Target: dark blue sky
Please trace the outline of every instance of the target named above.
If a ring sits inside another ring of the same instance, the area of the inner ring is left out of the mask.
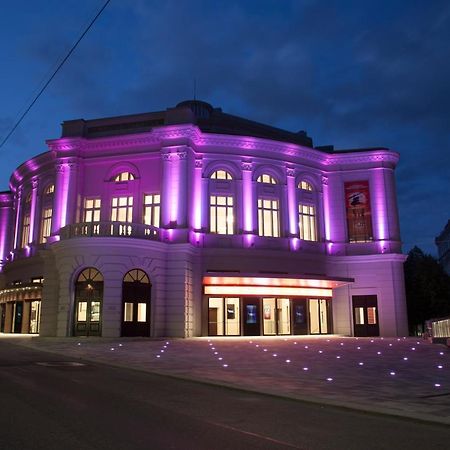
[[[67,119],[100,117],[165,109],[193,96],[193,79],[197,78],[197,97],[222,108],[227,112],[295,131],[304,129],[313,137],[315,145],[333,144],[338,148],[385,146],[399,152],[402,156],[396,173],[401,225],[405,252],[415,245],[435,254],[434,238],[449,220],[450,161],[450,2],[437,0],[321,1],[317,0],[193,1],[112,0],[109,6],[0,153],[0,190],[7,190],[10,173],[23,161],[46,150],[45,139],[60,137],[60,122]],[[0,83],[0,139],[4,136],[104,2],[100,0],[16,0],[2,5],[0,51],[1,58]]]

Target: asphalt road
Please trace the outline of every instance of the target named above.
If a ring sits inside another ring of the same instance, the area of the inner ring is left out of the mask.
[[[209,449],[336,449],[437,449],[448,448],[450,437],[449,427],[313,404],[165,377],[132,370],[70,359],[61,356],[0,342],[0,450],[26,449],[65,450],[104,449]]]

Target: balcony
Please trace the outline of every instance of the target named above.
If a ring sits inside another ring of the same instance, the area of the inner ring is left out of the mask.
[[[114,222],[85,222],[83,223],[79,223],[67,225],[60,230],[60,239],[63,240],[79,237],[121,237],[143,239],[160,241],[160,229],[150,225],[134,223]]]

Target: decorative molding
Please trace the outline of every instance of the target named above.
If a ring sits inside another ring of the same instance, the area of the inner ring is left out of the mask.
[[[244,171],[252,171],[253,164],[251,163],[253,162],[246,161],[242,161],[241,164],[241,169]]]
[[[196,159],[195,162],[195,168],[202,168],[203,166],[203,160],[201,159]]]
[[[63,173],[64,171],[65,163],[58,163],[54,165],[56,166],[55,167],[56,173]]]
[[[327,186],[328,184],[328,177],[323,175],[322,174],[321,180],[323,185]]]
[[[295,169],[293,168],[287,167],[286,170],[286,175],[290,177],[294,177],[295,175]]]
[[[182,160],[186,159],[187,155],[187,151],[185,150],[177,150],[177,153],[176,154],[180,160]]]
[[[39,178],[37,177],[33,177],[35,178],[32,178],[31,182],[32,186],[32,190],[37,190],[39,185]]]

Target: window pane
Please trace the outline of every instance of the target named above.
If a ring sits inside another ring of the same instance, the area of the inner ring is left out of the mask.
[[[77,320],[80,321],[86,321],[87,317],[87,302],[79,302],[78,305],[77,316]]]
[[[137,316],[137,321],[140,322],[146,322],[146,310],[147,306],[146,303],[138,303]]]
[[[376,307],[368,307],[367,310],[367,314],[368,324],[373,325],[374,325],[377,323],[376,318]]]
[[[100,302],[98,301],[92,301],[91,304],[91,308],[90,321],[93,322],[99,322],[100,320]]]
[[[124,320],[125,322],[129,322],[133,321],[133,303],[127,302],[125,302],[124,305]]]
[[[360,325],[364,325],[365,321],[364,320],[364,308],[362,307],[358,307],[356,308],[355,309],[355,324]]]

